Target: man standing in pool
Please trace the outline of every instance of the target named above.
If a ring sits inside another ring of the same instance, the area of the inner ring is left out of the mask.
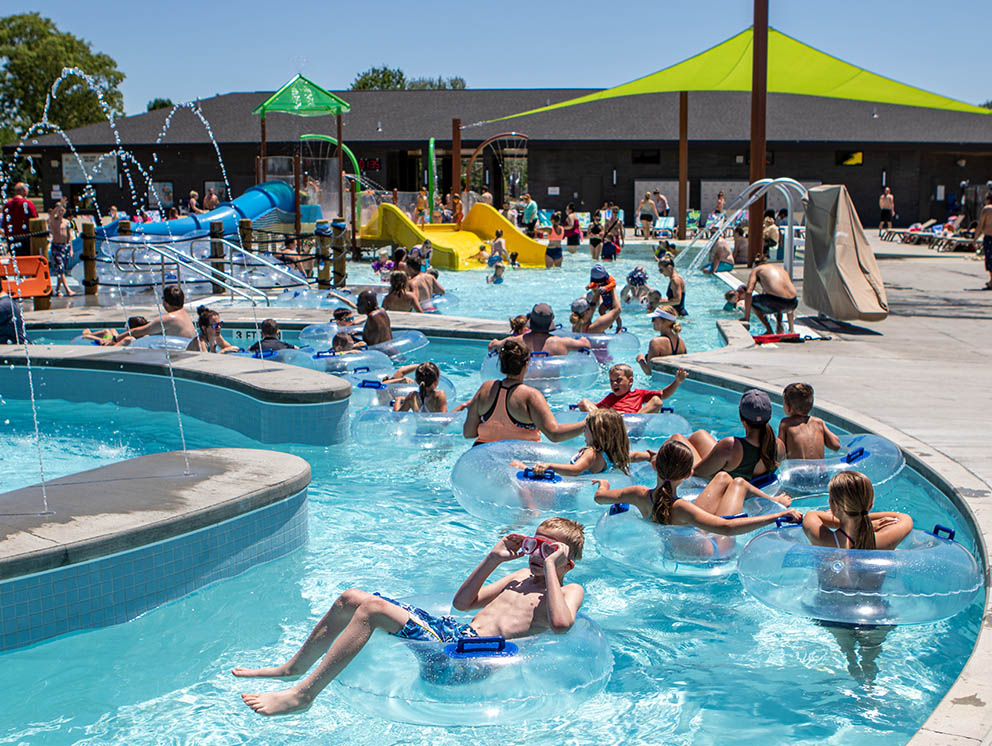
[[[366,289],[359,294],[357,302],[357,309],[358,313],[366,316],[365,324],[363,330],[363,339],[368,346],[392,340],[391,322],[386,311],[378,307],[378,301],[374,292]]]
[[[570,337],[556,336],[551,333],[554,322],[554,312],[550,305],[541,303],[535,305],[531,312],[527,315],[529,330],[518,338],[532,352],[545,353],[550,356],[558,356],[567,355],[570,351],[591,347],[588,339],[584,337],[574,338]],[[496,346],[497,350],[502,343],[513,336],[502,339]]]
[[[234,668],[231,674],[241,677],[300,677],[323,655],[314,672],[289,689],[275,692],[241,694],[244,703],[262,715],[286,714],[308,709],[317,695],[351,662],[378,629],[402,639],[424,642],[449,643],[467,637],[501,636],[508,639],[524,637],[550,630],[562,634],[571,628],[584,599],[584,588],[579,584],[563,582],[565,575],[581,557],[584,544],[583,526],[566,518],[554,517],[541,522],[532,538],[513,532],[501,538],[456,592],[452,604],[458,611],[480,610],[469,624],[462,624],[450,616],[436,617],[411,605],[353,588],[341,594],[292,658],[280,666],[256,669]],[[489,576],[503,563],[528,557],[528,566],[486,585]]]
[[[776,326],[776,333],[783,333],[782,312],[787,314],[790,333],[794,331],[794,313],[798,305],[798,298],[796,289],[788,275],[782,267],[767,263],[766,255],[758,254],[746,286],[744,315],[741,321],[748,325],[752,308],[769,334],[773,332],[767,318],[767,314],[775,314]],[[763,292],[755,294],[754,290],[759,282]]]
[[[114,338],[113,343],[116,344],[128,336],[138,338],[150,335],[163,335],[180,337],[190,339],[197,336],[197,332],[189,315],[184,306],[185,297],[181,288],[177,285],[170,285],[163,288],[162,301],[164,312],[145,325],[126,330]]]

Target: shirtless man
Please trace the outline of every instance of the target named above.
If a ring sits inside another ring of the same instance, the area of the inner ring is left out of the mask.
[[[360,293],[357,300],[357,312],[366,316],[363,332],[363,339],[367,345],[373,345],[393,339],[389,317],[386,311],[378,307],[378,301],[374,291],[366,290]]]
[[[511,533],[501,538],[455,593],[452,605],[460,611],[479,610],[467,625],[449,616],[437,617],[402,602],[354,588],[344,591],[314,628],[301,648],[284,665],[258,669],[234,668],[231,674],[241,677],[300,677],[323,656],[314,672],[284,691],[240,695],[247,706],[262,715],[284,714],[308,709],[316,697],[351,661],[368,642],[376,629],[406,640],[443,643],[456,642],[461,638],[499,636],[510,640],[550,631],[561,634],[571,629],[584,599],[584,588],[577,583],[564,584],[564,576],[581,559],[584,542],[583,527],[570,519],[555,517],[540,523],[533,536]],[[501,564],[527,558],[527,566],[488,584],[487,580]],[[442,678],[445,667],[427,660],[422,664]]]
[[[979,237],[982,237],[984,257],[984,266],[989,276],[989,280],[983,289],[992,290],[992,191],[985,195],[985,204],[980,214],[978,224],[975,233],[975,244],[977,248]]]
[[[794,313],[798,305],[797,290],[782,267],[767,263],[767,257],[761,253],[755,260],[755,265],[751,272],[746,286],[744,316],[740,320],[747,324],[750,320],[750,313],[752,308],[770,335],[772,331],[767,319],[767,314],[775,313],[776,325],[776,333],[783,333],[782,312],[787,313],[790,333],[794,331]],[[763,292],[755,294],[754,291],[759,282]]]
[[[406,263],[409,271],[410,278],[409,283],[421,304],[429,300],[436,295],[445,295],[445,290],[438,280],[431,275],[422,271],[422,262],[417,258],[408,258]]]
[[[702,268],[702,273],[709,274],[722,271],[728,271],[733,269],[734,261],[733,253],[726,239],[720,236],[714,244],[710,252],[708,264]]]
[[[64,289],[66,295],[70,296],[74,294],[71,289],[67,286],[65,278],[67,264],[71,257],[72,223],[65,216],[65,205],[61,202],[57,202],[50,210],[48,218],[48,225],[51,241],[49,256],[50,262],[51,274],[56,280],[54,291],[55,295],[61,295]]]
[[[197,332],[191,319],[184,307],[184,293],[178,285],[171,285],[164,288],[162,298],[162,304],[165,312],[148,323],[125,331],[115,336],[113,343],[116,344],[129,335],[135,339],[146,336],[159,334],[169,336],[175,336],[190,339],[197,336]]]
[[[550,333],[554,322],[554,314],[552,308],[547,304],[542,303],[534,306],[528,317],[530,330],[518,338],[532,352],[543,352],[551,356],[558,356],[567,355],[570,351],[591,347],[588,339],[584,337],[577,338],[554,336]],[[499,344],[503,344],[505,340],[500,340]]]
[[[894,197],[889,187],[885,187],[883,193],[879,199],[880,217],[879,234],[885,228],[891,229],[893,224],[894,210]]]
[[[785,387],[783,394],[783,408],[786,416],[779,422],[778,437],[785,445],[787,459],[824,459],[826,447],[835,452],[839,449],[840,443],[838,438],[821,419],[810,415],[814,400],[813,387],[804,383],[792,383]]]
[[[220,201],[213,188],[209,188],[207,194],[204,198],[203,207],[206,212],[214,209],[218,206]]]

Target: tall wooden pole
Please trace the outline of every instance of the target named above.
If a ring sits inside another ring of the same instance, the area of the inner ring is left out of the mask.
[[[679,176],[678,207],[677,222],[678,238],[683,241],[686,237],[686,228],[688,205],[688,91],[682,91],[679,95],[679,164],[678,168]]]
[[[343,163],[344,153],[343,149],[342,118],[342,114],[339,112],[336,117],[337,135],[337,140],[338,144],[337,151],[337,156],[339,168],[338,178],[339,206],[338,217],[345,218],[344,197],[344,178]]]
[[[750,179],[752,183],[765,177],[766,153],[767,149],[766,136],[767,75],[768,59],[768,0],[754,0],[751,114],[750,163]],[[765,200],[763,198],[753,203],[749,209],[749,264],[752,264],[757,255],[763,248],[762,235]]]
[[[301,159],[299,149],[293,155],[294,196],[294,231],[298,244],[297,252],[301,252],[301,248],[299,244],[301,231]]]
[[[461,126],[460,119],[452,119],[452,126],[451,180],[453,194],[461,194]],[[469,175],[470,174],[466,174],[465,184],[467,189]],[[434,209],[432,205],[430,209]]]
[[[267,163],[266,159],[267,155],[266,132],[266,125],[265,112],[263,111],[260,118],[261,136],[260,163],[261,182],[265,182],[267,179]]]

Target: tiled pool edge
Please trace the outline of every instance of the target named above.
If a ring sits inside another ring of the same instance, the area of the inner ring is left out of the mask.
[[[259,564],[285,555],[304,545],[307,537],[307,486],[310,480],[309,464],[292,455],[244,449],[214,449],[190,452],[194,473],[188,482],[182,477],[182,453],[155,454],[66,477],[51,483],[53,514],[0,516],[4,552],[0,564],[0,651],[28,646],[65,633],[120,623],[221,579],[233,577]],[[37,490],[37,485],[4,495],[20,508]],[[76,493],[92,496],[98,512],[73,515],[72,501],[91,506]],[[127,496],[152,493],[137,507]]]
[[[990,496],[990,486],[972,472],[937,450],[900,430],[854,410],[817,399],[816,412],[825,420],[848,430],[873,432],[896,442],[905,453],[908,465],[940,489],[970,523],[983,564],[986,583],[986,595],[982,621],[972,653],[958,677],[935,709],[909,742],[907,746],[934,746],[952,743],[985,745],[992,742],[992,679],[986,673],[992,666],[992,633],[985,630],[992,625],[992,596],[989,592],[990,568],[988,546],[992,539],[992,501],[980,500]],[[681,367],[690,372],[690,379],[741,392],[754,387],[766,391],[774,401],[781,402],[781,392],[761,381],[713,369],[710,365],[692,362],[691,356],[681,356],[675,361],[657,357],[651,361],[652,369],[669,374]],[[730,323],[725,326],[743,328],[738,324]]]

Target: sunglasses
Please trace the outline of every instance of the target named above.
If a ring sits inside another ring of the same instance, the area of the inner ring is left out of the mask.
[[[538,553],[542,559],[549,557],[557,550],[558,546],[556,542],[551,541],[538,537],[526,537],[522,540],[520,549],[522,553],[530,555]]]
[[[211,328],[215,330],[221,329],[223,326],[223,322],[219,321],[210,325]]]

